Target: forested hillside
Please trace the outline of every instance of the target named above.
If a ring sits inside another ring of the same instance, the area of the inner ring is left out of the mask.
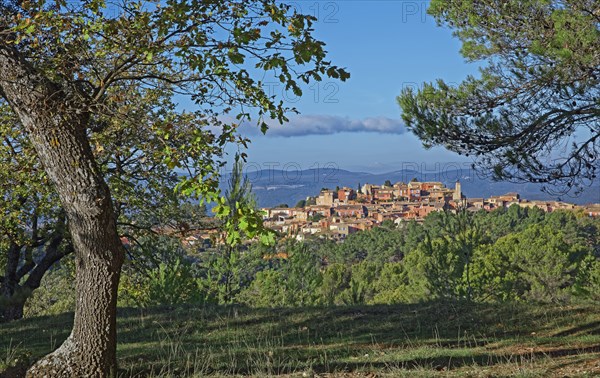
[[[474,213],[431,213],[423,223],[406,222],[397,227],[393,222],[384,222],[381,227],[352,234],[342,243],[317,238],[300,243],[290,239],[279,239],[276,245],[270,247],[255,243],[246,243],[235,247],[198,245],[185,247],[176,239],[161,237],[144,240],[144,249],[131,243],[119,295],[119,304],[127,307],[186,304],[243,304],[255,307],[291,307],[300,306],[415,303],[436,300],[464,300],[484,303],[514,301],[563,304],[598,300],[600,291],[600,254],[599,221],[580,213],[565,211],[546,213],[535,208],[526,209],[513,206],[508,209]],[[72,264],[67,260],[46,277],[46,283],[26,306],[26,315],[44,315],[72,309]]]

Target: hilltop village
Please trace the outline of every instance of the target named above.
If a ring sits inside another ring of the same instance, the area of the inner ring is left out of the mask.
[[[482,210],[489,211],[502,207],[506,208],[515,205],[526,208],[537,207],[548,213],[559,209],[570,210],[580,210],[592,217],[600,216],[600,205],[579,206],[557,201],[530,201],[520,198],[519,194],[513,193],[487,198],[466,198],[461,191],[461,183],[457,181],[453,189],[447,188],[442,182],[421,182],[414,180],[408,183],[400,182],[395,184],[379,185],[364,184],[355,190],[350,188],[323,189],[317,197],[310,197],[300,202],[293,208],[281,206],[274,208],[263,208],[265,226],[285,235],[292,236],[301,241],[310,236],[327,238],[340,241],[345,239],[348,235],[363,230],[367,230],[380,225],[385,221],[391,221],[398,225],[406,221],[422,222],[429,213],[446,210],[454,212],[461,208],[474,212]]]

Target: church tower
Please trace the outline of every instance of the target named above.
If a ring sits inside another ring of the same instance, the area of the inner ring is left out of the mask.
[[[455,185],[455,189],[453,195],[453,200],[455,201],[459,201],[463,198],[461,189],[461,185],[460,181],[457,180]]]

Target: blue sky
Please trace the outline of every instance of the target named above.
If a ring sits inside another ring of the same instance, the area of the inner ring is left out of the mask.
[[[458,82],[477,70],[475,64],[468,64],[460,54],[460,42],[446,29],[438,27],[433,19],[425,13],[429,2],[396,0],[378,1],[359,0],[315,1],[293,1],[295,6],[305,13],[318,14],[320,20],[315,26],[317,37],[326,42],[332,63],[348,68],[352,78],[346,83],[327,80],[305,89],[304,97],[298,101],[291,95],[285,96],[302,113],[282,128],[275,128],[265,136],[251,132],[252,143],[248,149],[249,161],[256,165],[266,165],[295,163],[304,169],[332,163],[342,169],[378,172],[394,171],[407,163],[431,164],[449,162],[465,162],[464,158],[440,148],[425,151],[418,139],[406,132],[400,117],[401,113],[395,99],[406,86],[418,87],[423,82],[442,78],[448,82]],[[269,88],[277,94],[284,94],[282,87]]]

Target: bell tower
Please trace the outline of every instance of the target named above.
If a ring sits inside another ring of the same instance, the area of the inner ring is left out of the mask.
[[[455,184],[455,189],[453,195],[453,200],[455,201],[459,201],[463,198],[461,189],[461,185],[460,181],[457,180]]]

